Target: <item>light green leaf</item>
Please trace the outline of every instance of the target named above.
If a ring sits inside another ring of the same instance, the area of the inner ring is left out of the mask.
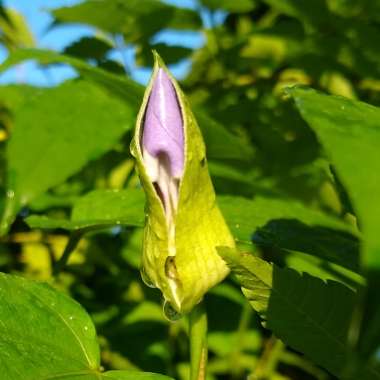
[[[102,373],[100,369],[100,357],[95,328],[89,316],[81,306],[69,297],[58,292],[47,284],[35,282],[11,275],[0,274],[0,347],[1,379],[6,380],[32,379],[45,380],[51,379],[64,380],[95,380],[113,378],[121,380],[170,380],[165,376],[147,373],[119,371],[113,371]]]
[[[229,355],[233,354],[236,347],[240,342],[238,341],[239,337],[237,332],[225,331],[210,331],[208,335],[208,346],[210,350],[219,356],[224,357],[227,361]],[[245,351],[258,352],[262,343],[260,335],[258,331],[253,329],[245,331],[242,345],[241,349]]]
[[[298,202],[287,199],[269,198],[258,196],[251,200],[243,197],[225,196],[219,196],[218,202],[232,232],[237,241],[248,243],[253,241],[257,243],[275,246],[286,249],[302,251],[328,260],[353,270],[358,269],[358,244],[355,229],[341,220],[328,215],[318,210],[311,209]]]
[[[19,13],[13,9],[7,8],[3,8],[0,17],[0,29],[1,33],[0,38],[0,42],[6,46],[8,50],[13,50],[18,48],[22,48],[33,47],[35,43],[33,35],[23,15]]]
[[[117,225],[125,225],[142,227],[144,223],[144,206],[145,200],[144,193],[138,189],[127,189],[125,190],[95,190],[78,199],[74,204],[70,220],[59,219],[55,219],[44,216],[32,215],[25,220],[29,226],[33,228],[52,229],[60,228],[69,230],[90,229],[101,229]]]
[[[346,374],[350,367],[350,362],[355,355],[349,348],[347,340],[347,335],[355,300],[355,293],[341,284],[333,281],[324,282],[317,278],[304,274],[300,274],[290,269],[278,267],[250,254],[241,254],[234,250],[224,248],[218,250],[220,254],[228,264],[242,286],[242,290],[254,309],[258,312],[265,321],[265,326],[292,348],[303,353],[311,359],[328,370],[341,379],[356,379]],[[360,369],[360,379],[380,379],[380,371],[361,362]]]
[[[124,132],[130,128],[134,119],[134,114],[132,109],[118,99],[111,96],[99,87],[84,81],[66,82],[57,88],[40,90],[38,94],[25,101],[23,105],[15,115],[13,132],[7,147],[8,172],[7,187],[8,195],[6,208],[1,227],[2,233],[6,231],[19,209],[50,188],[60,183],[83,167],[89,161],[95,159],[113,147]]]

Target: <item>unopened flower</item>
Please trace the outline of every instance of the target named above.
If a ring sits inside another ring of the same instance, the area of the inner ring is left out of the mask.
[[[136,158],[139,174],[147,199],[143,255],[143,269],[152,284],[161,290],[165,299],[178,313],[188,312],[200,301],[207,290],[222,280],[228,273],[228,268],[217,253],[216,247],[221,246],[234,247],[234,241],[216,203],[215,195],[207,167],[204,143],[199,128],[183,94],[175,80],[170,75],[159,57],[155,53],[155,65],[151,81],[147,88],[137,121],[134,139],[131,146],[132,152]]]

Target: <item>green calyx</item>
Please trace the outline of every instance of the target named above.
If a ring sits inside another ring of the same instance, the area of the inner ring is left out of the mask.
[[[158,54],[154,52],[155,58],[155,63],[152,76],[144,96],[137,120],[134,138],[131,145],[131,151],[136,159],[139,176],[146,195],[146,218],[143,247],[143,271],[149,282],[154,286],[160,289],[165,300],[179,313],[187,313],[199,302],[207,291],[225,278],[229,271],[226,265],[217,253],[216,247],[221,246],[234,247],[234,241],[216,202],[215,194],[208,170],[205,147],[201,133],[187,101],[178,84],[168,71]],[[179,185],[179,195],[176,213],[173,218],[173,225],[174,234],[170,233],[163,204],[147,172],[142,149],[142,135],[147,105],[156,74],[160,68],[166,72],[173,84],[181,111],[184,131],[184,170]]]

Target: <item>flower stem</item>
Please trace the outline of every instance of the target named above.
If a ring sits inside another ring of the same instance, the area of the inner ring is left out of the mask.
[[[203,303],[196,305],[190,314],[189,319],[190,354],[190,380],[205,380],[206,378],[207,359],[208,355],[207,348],[207,314]]]

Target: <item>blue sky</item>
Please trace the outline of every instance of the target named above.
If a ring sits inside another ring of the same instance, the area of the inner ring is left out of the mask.
[[[76,25],[70,26],[61,26],[48,31],[47,28],[52,20],[47,9],[73,5],[79,2],[79,0],[3,0],[5,6],[15,9],[24,15],[34,35],[38,48],[50,49],[59,51],[72,42],[84,36],[92,36],[96,30],[90,27]],[[75,72],[69,67],[58,67],[50,68],[48,72],[41,70],[34,62],[27,62],[16,68],[9,70],[0,76],[0,83],[27,83],[35,85],[48,86],[56,85],[64,80],[75,76]],[[154,37],[154,42],[165,42],[169,44],[186,46],[192,48],[198,48],[202,46],[204,42],[204,38],[202,32],[186,32],[164,31]],[[150,70],[134,66],[133,49],[127,49],[125,53],[128,61],[128,66],[132,68],[132,77],[137,81],[143,84],[147,82],[150,74]],[[189,60],[185,60],[170,67],[174,75],[179,79],[185,76],[189,69],[191,64]],[[164,0],[168,3],[183,7],[196,8],[196,0]],[[0,61],[6,60],[7,52],[4,48],[0,48]],[[112,55],[113,58],[121,61],[121,53],[116,51]],[[222,12],[218,12],[216,15],[221,22],[225,16]],[[202,17],[204,20],[204,24],[207,28],[207,17]]]

